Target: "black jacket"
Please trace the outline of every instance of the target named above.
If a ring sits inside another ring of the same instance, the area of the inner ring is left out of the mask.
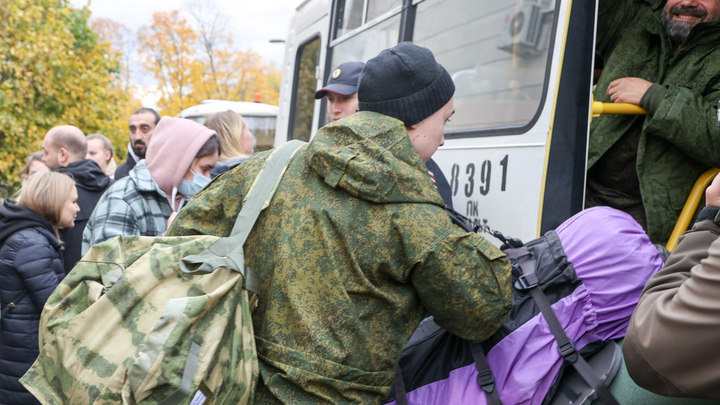
[[[0,320],[0,404],[39,404],[35,399],[18,381],[32,364],[39,354],[38,339],[38,330],[40,315],[44,304],[64,276],[64,268],[60,252],[61,245],[55,236],[50,223],[32,210],[6,201],[0,208],[0,305],[5,309],[11,301],[17,306],[9,310]]]
[[[78,194],[78,204],[81,210],[77,215],[74,228],[62,229],[60,232],[60,236],[65,245],[63,252],[63,258],[65,265],[65,273],[67,274],[81,258],[82,239],[82,235],[86,225],[98,201],[104,192],[114,181],[107,176],[93,160],[89,159],[85,159],[80,161],[74,162],[65,167],[61,167],[57,171],[71,174],[75,181]]]
[[[114,177],[116,181],[124,177],[128,176],[129,172],[134,168],[137,163],[129,154],[127,160],[118,167],[115,172]]]

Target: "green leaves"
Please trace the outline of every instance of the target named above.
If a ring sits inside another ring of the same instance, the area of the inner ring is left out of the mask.
[[[126,120],[132,105],[130,95],[121,89],[117,75],[121,55],[110,47],[109,43],[99,41],[96,33],[88,23],[90,12],[87,8],[72,9],[67,0],[4,0],[0,13],[0,126],[6,134],[0,142],[0,181],[10,187],[12,193],[19,185],[18,173],[24,164],[26,156],[41,149],[42,140],[48,129],[61,124],[75,125],[88,134],[100,132],[109,137],[121,152],[127,140]]]

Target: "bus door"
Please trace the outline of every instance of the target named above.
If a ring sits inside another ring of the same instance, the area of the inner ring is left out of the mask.
[[[306,1],[299,5],[292,21],[286,44],[285,58],[283,67],[279,105],[280,109],[278,116],[275,141],[276,145],[295,139],[309,141],[318,126],[320,102],[314,99],[314,94],[318,85],[322,83],[324,62],[326,53],[321,51],[327,46],[327,35],[329,28],[329,16],[330,0],[312,0]]]

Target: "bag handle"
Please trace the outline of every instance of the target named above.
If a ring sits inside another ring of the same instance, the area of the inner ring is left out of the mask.
[[[182,258],[180,262],[180,269],[186,273],[194,273],[198,272],[209,273],[220,267],[225,267],[236,271],[242,274],[244,278],[244,288],[259,295],[259,282],[253,271],[245,265],[243,246],[261,211],[268,206],[292,157],[306,142],[296,140],[288,142],[276,149],[268,156],[262,169],[255,179],[248,193],[243,201],[243,206],[236,220],[230,236],[220,238],[201,253]]]

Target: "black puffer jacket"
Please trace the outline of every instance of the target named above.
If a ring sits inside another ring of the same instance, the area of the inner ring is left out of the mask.
[[[0,303],[4,309],[12,302],[17,306],[8,312],[0,320],[0,404],[38,404],[36,400],[18,381],[31,365],[39,354],[38,339],[38,331],[40,315],[45,302],[64,276],[64,268],[60,252],[61,245],[55,236],[50,223],[32,210],[6,201],[0,208]]]
[[[57,171],[71,174],[75,181],[78,194],[78,198],[77,203],[81,210],[77,214],[74,228],[60,229],[60,235],[61,239],[64,243],[65,247],[62,253],[65,266],[65,274],[69,273],[70,271],[81,258],[82,239],[82,235],[86,225],[97,203],[104,192],[114,181],[108,177],[92,159],[85,159],[80,161],[74,162],[65,167],[61,167]]]

